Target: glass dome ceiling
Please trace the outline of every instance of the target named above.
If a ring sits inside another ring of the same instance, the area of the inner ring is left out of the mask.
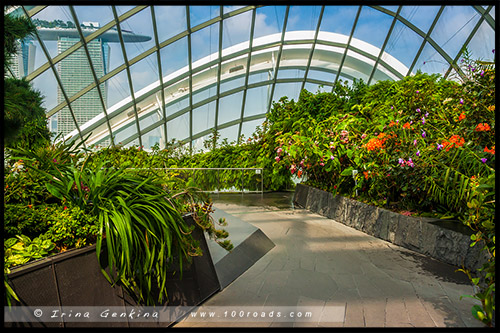
[[[83,138],[90,135],[86,145],[138,145],[148,149],[158,143],[162,149],[171,139],[187,141],[195,149],[201,149],[204,141],[215,129],[230,142],[235,141],[242,135],[249,137],[264,119],[273,102],[284,96],[297,100],[301,90],[330,91],[338,80],[352,83],[355,78],[371,84],[381,80],[398,80],[417,71],[440,74],[446,78],[461,77],[463,73],[457,65],[467,47],[474,59],[493,60],[495,44],[495,6],[190,6],[11,6],[5,11],[28,16],[38,27],[35,38],[22,41],[18,59],[9,70],[11,75],[27,78],[44,95],[50,129],[66,138]]]

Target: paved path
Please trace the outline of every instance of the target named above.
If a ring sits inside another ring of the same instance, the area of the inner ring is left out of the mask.
[[[189,322],[187,318],[175,327],[239,326],[290,327],[307,326],[334,327],[482,327],[481,323],[471,317],[470,308],[476,301],[469,298],[460,299],[460,295],[472,294],[472,288],[464,274],[454,271],[456,267],[445,264],[361,232],[334,221],[302,209],[294,209],[285,205],[280,208],[259,205],[259,200],[246,197],[245,202],[235,202],[214,199],[217,207],[259,228],[277,245],[230,285],[204,303],[200,310],[216,307],[232,309],[245,305],[267,310],[284,306],[310,307],[321,314],[314,321],[279,319],[275,318],[262,321],[233,318],[223,322],[206,320]],[[290,200],[289,194],[283,194],[282,203]]]

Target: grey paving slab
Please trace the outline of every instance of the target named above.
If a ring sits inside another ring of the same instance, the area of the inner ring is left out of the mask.
[[[240,196],[233,200],[215,200],[215,207],[260,229],[276,245],[222,291],[205,301],[204,305],[223,307],[238,305],[260,306],[267,311],[280,306],[299,306],[314,305],[319,313],[319,320],[311,322],[284,321],[278,318],[266,321],[253,322],[253,327],[451,327],[483,327],[481,323],[472,318],[469,310],[476,301],[469,298],[459,299],[461,295],[472,294],[472,287],[465,277],[455,272],[457,268],[371,236],[340,223],[301,209],[293,209],[283,204],[286,200],[286,195],[272,194],[281,199],[279,207],[273,207],[272,202]],[[236,321],[196,323],[196,327],[243,327],[252,326],[252,320]],[[190,327],[190,323],[183,322],[175,326]]]

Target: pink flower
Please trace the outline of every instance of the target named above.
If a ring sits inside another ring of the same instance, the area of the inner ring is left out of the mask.
[[[326,165],[322,162],[319,164],[322,166]]]
[[[280,157],[278,156],[275,157],[276,162],[279,162],[280,161]]]

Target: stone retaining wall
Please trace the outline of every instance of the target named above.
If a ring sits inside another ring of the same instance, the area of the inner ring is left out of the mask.
[[[335,196],[331,193],[303,184],[297,184],[293,199],[294,203],[309,210],[381,239],[459,267],[465,266],[470,269],[477,269],[487,260],[486,253],[480,251],[480,246],[470,247],[470,239],[471,231],[458,221],[444,221],[437,219],[418,217],[410,217],[363,203],[355,200],[340,196]]]

